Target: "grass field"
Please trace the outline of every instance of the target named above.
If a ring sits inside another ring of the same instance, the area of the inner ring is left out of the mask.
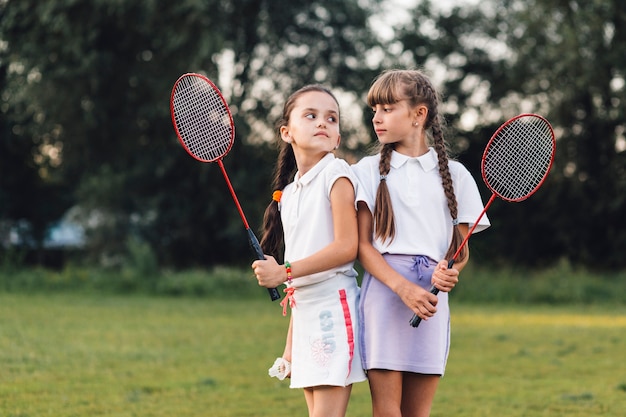
[[[262,292],[257,299],[165,298],[142,296],[59,294],[20,295],[0,293],[0,417],[78,417],[95,416],[144,417],[198,416],[221,417],[305,416],[306,410],[301,391],[288,389],[288,383],[267,377],[267,369],[282,351],[287,320],[281,316],[279,304],[269,302]],[[625,416],[626,403],[626,307],[593,307],[475,306],[453,302],[453,330],[452,347],[446,375],[441,382],[432,413],[433,417]],[[348,412],[349,417],[371,416],[366,382],[355,385]]]

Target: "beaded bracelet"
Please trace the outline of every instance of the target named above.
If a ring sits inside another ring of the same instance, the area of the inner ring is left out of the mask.
[[[287,261],[285,261],[285,265],[287,276],[287,283],[290,284],[291,284],[293,278],[292,275],[291,264]]]

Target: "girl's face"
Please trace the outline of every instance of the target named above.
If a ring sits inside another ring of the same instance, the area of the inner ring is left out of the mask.
[[[373,107],[374,114],[372,120],[374,129],[381,144],[389,144],[396,143],[395,150],[399,152],[412,156],[421,155],[427,151],[426,135],[423,127],[428,113],[427,107],[423,105],[418,105],[414,107],[410,106],[407,100],[400,100],[399,102],[391,104],[378,104]]]
[[[374,128],[380,142],[384,144],[407,141],[415,133],[415,118],[412,110],[405,99],[393,104],[378,104],[373,107],[373,116],[372,120]]]
[[[289,124],[280,128],[281,138],[286,142],[291,143],[297,156],[301,151],[312,155],[317,153],[322,157],[337,147],[340,141],[339,116],[339,108],[334,98],[325,92],[315,91],[308,91],[297,98],[289,117]]]

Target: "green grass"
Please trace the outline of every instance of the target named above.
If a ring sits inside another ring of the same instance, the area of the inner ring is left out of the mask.
[[[490,306],[481,308],[467,307],[453,307],[453,344],[446,375],[442,381],[433,416],[592,416],[622,416],[626,407],[626,309],[622,308],[538,307],[511,308]]]
[[[43,294],[0,294],[0,417],[80,417],[89,416],[144,417],[198,416],[223,417],[304,416],[306,409],[301,390],[289,390],[288,383],[267,377],[267,369],[282,351],[287,322],[281,315],[279,305],[268,300],[262,291],[258,296],[242,300],[191,297],[175,298],[67,293]],[[446,376],[442,379],[432,412],[433,417],[624,416],[626,402],[626,307],[478,306],[453,302],[453,338]],[[354,386],[348,416],[371,416],[366,382]]]

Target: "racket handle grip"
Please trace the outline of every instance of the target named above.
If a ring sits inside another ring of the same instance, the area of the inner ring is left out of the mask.
[[[417,328],[421,322],[423,320],[419,317],[415,313],[409,322],[412,327]],[[439,288],[438,290],[435,286],[431,286],[430,292],[436,296],[439,292]]]
[[[258,240],[253,231],[249,227],[247,230],[248,234],[248,238],[250,245],[254,251],[257,259],[262,260],[266,259],[264,254],[261,248]],[[270,297],[273,302],[281,298],[279,292],[277,288],[267,288]]]
[[[409,322],[412,327],[417,328],[421,322],[423,320],[415,314],[414,314],[410,321]],[[440,292],[439,291],[435,286],[431,286],[430,291],[432,294],[436,295]],[[454,264],[455,260],[451,259],[448,264],[448,268],[451,268]]]

